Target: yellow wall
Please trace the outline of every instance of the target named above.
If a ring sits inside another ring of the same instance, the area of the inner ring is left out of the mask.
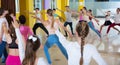
[[[84,1],[86,0],[79,0],[79,9],[78,10],[82,9],[84,6]]]
[[[34,19],[30,17],[32,16],[28,13],[30,12],[33,12],[33,7],[34,9],[33,4],[34,3],[33,0],[19,0],[20,2],[20,15],[23,14],[21,15],[25,15],[27,20],[26,25],[28,25],[32,28],[34,24]]]
[[[27,23],[26,24],[29,25],[30,27],[33,27],[33,26],[35,22],[34,22],[34,19],[33,18],[31,18],[31,15],[28,12],[33,12],[33,9],[34,8],[33,5],[34,3],[33,0],[19,0],[20,1],[20,13],[18,13],[16,15],[17,18],[19,16],[19,14],[24,14],[26,17],[27,18]],[[57,8],[59,8],[61,10],[65,11],[65,7],[66,5],[69,5],[69,0],[57,0]],[[84,7],[84,0],[79,0],[79,9],[78,10]],[[46,17],[46,10],[43,10],[41,11],[42,12],[42,15],[44,19],[47,20],[47,17]],[[57,14],[60,15],[62,18],[65,18],[65,16],[64,13],[58,11],[56,11]],[[28,11],[26,12],[26,11]],[[44,1],[44,0],[43,0]],[[44,2],[43,2],[44,3]],[[80,4],[81,3],[81,4]]]

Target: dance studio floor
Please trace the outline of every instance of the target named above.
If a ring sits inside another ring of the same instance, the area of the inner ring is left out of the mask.
[[[111,28],[110,32],[109,33],[107,37],[106,34],[105,35],[107,28],[108,27],[104,27],[102,31],[102,41],[100,41],[99,37],[91,30],[90,29],[90,33],[87,38],[87,43],[93,44],[99,51],[104,59],[107,63],[109,65],[120,65],[120,35],[118,35],[118,32]],[[53,47],[49,49],[51,57],[53,64],[51,65],[67,65],[67,61],[60,51],[57,46],[53,46]],[[39,29],[37,31],[40,38],[42,38],[41,42],[44,44],[42,45],[44,45],[46,38],[43,31]],[[39,57],[41,56],[45,57],[44,54],[43,49],[39,49],[38,53],[37,53]],[[101,26],[104,22],[104,18],[97,18],[101,21],[99,22]],[[91,65],[97,65],[95,61],[93,59],[90,64]],[[77,22],[76,21],[75,19],[74,22],[73,27],[75,30],[75,26]],[[95,22],[94,25],[95,23],[95,28],[99,29],[100,25],[99,27]],[[74,38],[71,39],[67,38],[70,40],[75,41],[75,35]],[[118,28],[119,28],[120,31],[120,27],[116,26]],[[42,31],[40,34],[39,31]],[[0,64],[0,65],[4,65],[5,64]]]

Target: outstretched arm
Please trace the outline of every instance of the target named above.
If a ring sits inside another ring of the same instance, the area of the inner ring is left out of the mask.
[[[95,20],[98,25],[99,25],[99,20],[97,20],[94,16],[89,13],[87,13],[87,15]]]
[[[57,10],[63,13],[64,13],[64,11],[57,8],[56,7]]]
[[[17,21],[16,21],[12,22],[12,23],[15,29],[16,34],[18,41],[19,54],[21,62],[23,61],[25,54],[24,41],[22,38],[23,38],[21,32],[20,34],[19,25]]]
[[[57,19],[57,21],[60,27],[62,28],[69,33],[70,37],[72,37],[72,33],[65,27],[64,26],[60,21],[60,20]]]

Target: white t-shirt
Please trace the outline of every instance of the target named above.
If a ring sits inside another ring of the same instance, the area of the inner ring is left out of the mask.
[[[5,22],[7,26],[8,29],[8,23],[5,17],[4,18],[0,18],[0,33],[2,33],[3,32],[2,28],[2,24]],[[3,33],[2,40],[2,41],[6,41],[6,38],[4,33]]]
[[[19,52],[19,56],[21,61],[22,62],[25,57],[25,53],[24,44],[22,43],[24,43],[22,39],[22,34],[21,34],[19,29],[15,29],[17,38],[19,43],[18,42],[18,46],[19,50],[18,48]],[[45,59],[41,57],[39,57],[37,64],[38,65],[49,65]]]
[[[41,14],[39,13],[37,14],[36,15],[37,18],[41,18]],[[36,18],[36,23],[41,23],[41,21],[37,19]]]
[[[66,22],[72,22],[72,17],[70,16],[72,16],[71,12],[64,12],[66,18]]]
[[[110,21],[111,17],[112,16],[108,16],[104,19],[107,21]]]
[[[120,14],[115,14],[114,19],[115,22],[113,23],[120,23]]]
[[[80,49],[81,49],[79,44],[77,43],[79,42],[73,42],[67,41],[65,37],[58,31],[56,31],[56,35],[58,36],[61,43],[65,48],[68,54],[68,65],[79,65],[80,60],[81,56],[81,52],[80,54],[81,51]],[[107,65],[105,61],[103,60],[101,56],[98,52],[97,50],[93,45],[89,44],[85,44],[84,46],[83,57],[83,61],[84,59],[83,65],[89,65],[92,58],[96,61],[98,65]]]

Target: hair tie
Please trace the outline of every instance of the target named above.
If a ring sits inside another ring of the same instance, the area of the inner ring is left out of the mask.
[[[34,43],[37,39],[38,38],[31,36],[33,35],[29,36],[29,38],[28,39],[33,41]]]

